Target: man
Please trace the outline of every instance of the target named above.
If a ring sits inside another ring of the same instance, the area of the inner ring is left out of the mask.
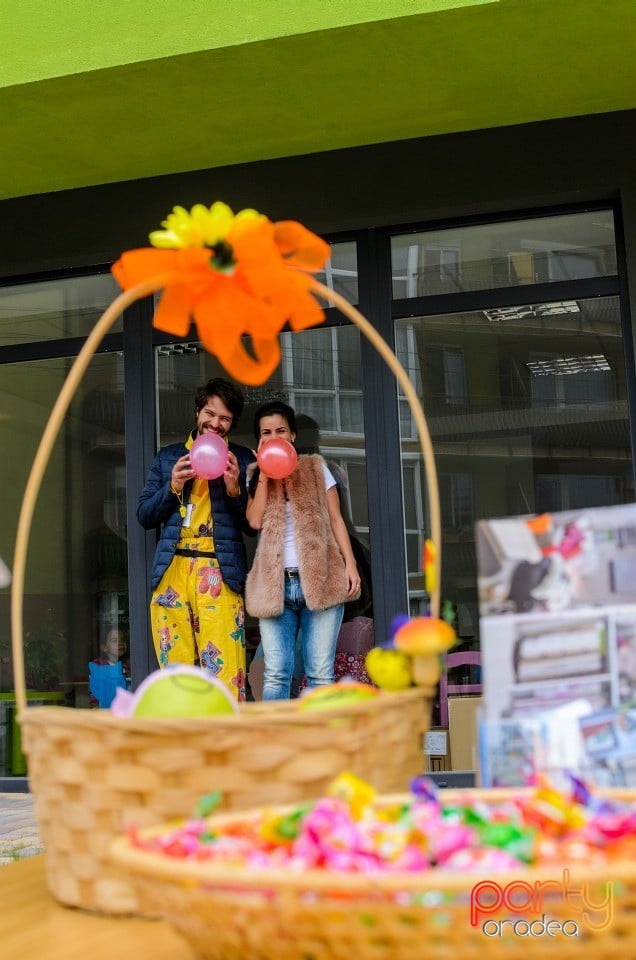
[[[195,426],[185,443],[173,444],[161,449],[153,462],[147,482],[139,498],[137,509],[138,521],[147,529],[162,527],[151,573],[152,596],[150,610],[153,639],[160,667],[175,663],[193,664],[197,661],[224,683],[238,700],[245,700],[245,647],[243,594],[246,576],[246,554],[241,532],[254,533],[244,519],[247,499],[245,476],[246,467],[254,458],[252,452],[227,440],[230,431],[239,419],[244,403],[243,394],[227,380],[215,377],[198,390],[195,399]],[[189,450],[196,437],[207,432],[225,438],[229,448],[227,467],[223,475],[214,481],[197,478],[191,466]]]

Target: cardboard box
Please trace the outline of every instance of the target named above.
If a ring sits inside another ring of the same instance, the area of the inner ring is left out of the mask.
[[[427,755],[425,758],[425,774],[450,772],[450,760],[449,755]]]
[[[479,712],[484,700],[482,696],[451,696],[448,700],[449,724],[450,770],[455,771],[472,770],[477,772],[479,755],[478,748],[478,736]]]
[[[425,772],[441,772],[450,770],[448,743],[448,731],[444,728],[432,728],[425,734],[424,741],[425,767]]]

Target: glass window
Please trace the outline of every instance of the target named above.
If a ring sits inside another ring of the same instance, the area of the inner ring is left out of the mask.
[[[364,433],[363,418],[363,405],[361,396],[352,396],[342,395],[339,402],[342,429],[343,433],[358,434]]]
[[[411,570],[417,572],[421,570],[421,561],[423,542],[422,532],[426,522],[422,497],[423,489],[419,473],[419,465],[410,454],[409,458],[404,457],[403,466],[403,487],[405,526],[405,542],[407,565],[409,573],[409,593],[411,602],[424,596],[422,577],[410,577]]]
[[[533,407],[552,406],[594,402],[596,407],[605,403],[611,405],[614,399],[614,379],[609,362],[603,354],[582,355],[575,353],[566,357],[555,353],[536,352],[531,354],[527,364],[530,374],[530,384]]]
[[[4,287],[0,289],[0,346],[88,336],[99,317],[121,291],[111,274],[69,278]],[[115,323],[110,332],[122,331],[121,316]]]
[[[549,475],[537,475],[537,512],[551,512],[617,504],[621,502],[620,495],[621,485],[619,476],[586,476],[582,474],[569,474]]]
[[[337,381],[341,390],[350,390],[355,392],[356,396],[361,397],[362,382],[360,356],[359,335],[357,328],[353,326],[345,326],[338,329],[337,338]]]
[[[356,327],[346,326],[307,330],[301,340],[297,334],[284,333],[281,338],[283,376],[294,399],[293,406],[304,411],[319,422],[323,429],[335,433],[348,434],[359,437],[363,435],[360,336]]]
[[[442,532],[459,535],[471,529],[475,521],[473,485],[473,476],[469,473],[441,473],[438,480],[440,489],[440,494],[442,521]]]
[[[624,350],[617,296],[502,309],[495,318],[490,310],[396,320],[396,339],[401,360],[416,377],[432,437],[439,477],[443,533],[443,590],[447,598],[471,613],[465,620],[474,631],[478,625],[473,528],[475,519],[634,501]],[[401,411],[406,549],[411,599],[421,596],[421,549],[428,530],[425,481],[403,397]],[[419,527],[418,506],[422,502],[424,513]]]
[[[53,699],[76,706],[99,705],[89,690],[89,663],[108,664],[114,650],[124,678],[129,677],[127,555],[123,380],[123,354],[111,353],[94,357],[75,395],[51,455],[35,512],[28,550],[24,603],[25,654],[27,685],[41,699]],[[69,358],[0,365],[0,481],[5,505],[0,522],[0,555],[10,564],[14,551],[18,512],[28,473],[52,406],[73,361]],[[0,593],[0,642],[2,646],[0,691],[12,688],[12,671],[4,647],[8,647],[9,595]]]
[[[319,327],[312,331],[312,335],[300,343],[294,340],[295,348],[288,351],[288,357],[291,362],[293,381],[299,383],[308,388],[333,388],[335,376],[334,363],[321,363],[321,358],[332,353],[332,330]],[[287,336],[286,343],[291,342]]]
[[[613,215],[611,210],[596,211],[409,233],[391,239],[393,291],[394,298],[407,298],[558,281],[610,276],[617,273]]]
[[[315,275],[317,280],[346,298],[351,304],[357,304],[359,299],[358,288],[357,249],[355,241],[345,241],[331,244],[331,256],[325,270]]]

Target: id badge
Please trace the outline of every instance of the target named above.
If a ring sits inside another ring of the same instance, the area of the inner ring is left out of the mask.
[[[194,507],[193,503],[188,503],[185,507],[182,514],[183,518],[182,525],[184,527],[190,527]]]

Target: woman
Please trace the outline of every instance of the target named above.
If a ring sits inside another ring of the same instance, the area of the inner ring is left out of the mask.
[[[334,664],[338,632],[343,618],[344,603],[360,596],[360,579],[349,537],[340,509],[335,480],[319,455],[299,456],[296,468],[285,480],[274,480],[257,471],[250,484],[246,517],[251,527],[260,532],[254,563],[247,579],[245,595],[247,612],[258,617],[265,661],[263,700],[289,698],[294,666],[294,655],[297,636],[301,632],[304,664],[308,688],[334,682]],[[268,439],[283,439],[293,443],[296,436],[295,411],[285,403],[273,401],[260,406],[255,414],[254,429],[259,448]]]

